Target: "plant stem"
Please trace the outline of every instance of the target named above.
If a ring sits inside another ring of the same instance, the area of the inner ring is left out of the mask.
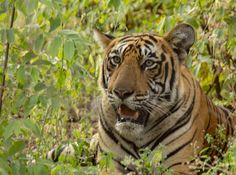
[[[7,40],[6,47],[5,57],[3,71],[2,76],[2,80],[0,92],[0,117],[2,114],[2,109],[3,101],[3,97],[5,86],[5,82],[7,67],[9,55],[10,45],[10,44]],[[15,7],[13,4],[11,16],[10,27],[11,29],[13,26],[14,19],[15,13]]]

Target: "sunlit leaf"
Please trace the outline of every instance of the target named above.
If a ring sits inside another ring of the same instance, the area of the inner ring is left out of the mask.
[[[109,0],[108,4],[109,6],[113,6],[116,10],[119,8],[121,1],[122,0]]]
[[[43,34],[40,34],[36,39],[34,45],[34,47],[33,48],[36,53],[39,53],[42,49],[44,42],[44,38]]]
[[[62,40],[60,36],[58,36],[54,38],[50,44],[48,50],[48,54],[52,56],[53,57],[57,56],[57,55],[62,44]]]
[[[60,26],[61,22],[61,19],[58,17],[54,18],[51,18],[50,21],[50,32],[51,32]]]
[[[71,59],[74,55],[75,49],[74,42],[71,40],[66,40],[66,42],[64,44],[64,57],[67,59]]]

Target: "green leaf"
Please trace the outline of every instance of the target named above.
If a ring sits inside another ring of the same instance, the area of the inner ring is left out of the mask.
[[[66,42],[64,44],[64,57],[67,59],[71,59],[74,55],[75,49],[74,42],[71,40],[66,40]]]
[[[4,134],[3,135],[5,139],[7,139],[17,131],[19,131],[21,125],[20,124],[19,120],[13,120],[9,121],[9,122],[4,131]]]
[[[50,44],[48,50],[48,54],[53,57],[57,56],[57,55],[62,44],[62,40],[60,36],[58,36],[54,38]]]
[[[11,146],[9,149],[8,154],[10,156],[14,155],[16,153],[22,151],[25,147],[25,142],[23,141],[15,141]]]
[[[7,41],[7,33],[5,29],[2,29],[1,32],[1,39],[2,43],[6,43]]]
[[[236,22],[236,17],[227,17],[223,19],[225,20],[224,21],[229,24],[235,24]]]
[[[49,174],[51,173],[48,173],[47,167],[39,164],[37,164],[33,166],[33,171],[34,173],[32,174],[37,175]]]
[[[193,27],[197,29],[199,26],[199,24],[195,17],[188,17],[186,21],[188,23],[193,26]]]
[[[66,78],[66,71],[62,70],[60,70],[57,76],[58,77],[57,82],[57,86],[60,88],[64,86]]]
[[[52,98],[51,99],[51,105],[54,110],[58,110],[60,106],[61,102],[61,101],[59,97],[54,97]]]
[[[41,132],[37,124],[36,124],[32,121],[29,119],[25,119],[22,121],[25,127],[31,131],[32,131],[35,136],[40,137],[41,136]]]
[[[54,18],[51,18],[50,21],[50,32],[54,30],[61,25],[61,19],[58,17]]]
[[[0,174],[3,175],[7,175],[12,174],[12,171],[9,165],[9,163],[7,159],[0,158],[0,166],[1,164],[0,169]]]
[[[32,67],[31,72],[31,77],[33,81],[37,82],[39,79],[39,77],[40,73],[38,69],[34,67]]]
[[[165,25],[166,21],[166,17],[163,17],[159,22],[157,29],[158,33],[162,34],[163,33],[163,29]]]
[[[26,98],[25,94],[23,93],[20,94],[15,96],[15,105],[17,109],[18,109],[25,104]]]
[[[63,35],[68,39],[76,40],[81,38],[80,37],[79,33],[73,30],[65,29],[63,30],[59,33]]]
[[[89,61],[92,65],[93,68],[95,64],[94,59],[92,56],[92,54],[90,54],[89,57]]]
[[[39,95],[39,102],[42,106],[42,107],[46,108],[48,104],[48,97],[46,96],[41,95],[40,97]]]
[[[47,7],[52,8],[53,7],[53,3],[52,0],[41,0],[39,1],[47,6]]]
[[[24,0],[24,3],[26,11],[27,14],[30,15],[35,11],[33,10],[36,10],[38,6],[38,0]]]
[[[35,107],[38,101],[38,96],[36,95],[32,95],[29,100],[29,102],[27,108],[30,110]]]
[[[7,40],[9,43],[13,43],[15,39],[14,32],[14,30],[12,29],[7,29],[6,32],[7,36]]]
[[[40,82],[41,83],[36,84],[34,88],[35,91],[40,91],[46,88],[46,85],[44,83]]]
[[[43,34],[40,34],[35,41],[33,48],[33,50],[37,53],[41,52],[44,42],[44,38]]]
[[[24,66],[20,66],[16,73],[16,78],[18,82],[24,84],[25,80],[25,70]]]
[[[37,56],[32,52],[30,51],[26,53],[23,57],[23,63],[27,64],[28,63]]]
[[[121,1],[122,0],[109,0],[108,4],[109,6],[113,6],[116,10],[119,8]]]

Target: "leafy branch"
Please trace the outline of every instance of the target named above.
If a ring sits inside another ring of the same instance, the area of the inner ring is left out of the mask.
[[[9,56],[10,44],[8,40],[6,44],[5,58],[3,67],[2,80],[0,92],[0,116],[2,113],[3,97],[5,85],[5,81],[6,77],[7,67]],[[11,17],[10,23],[10,27],[9,27],[10,29],[13,28],[14,19],[15,15],[15,7],[13,4],[12,8]]]

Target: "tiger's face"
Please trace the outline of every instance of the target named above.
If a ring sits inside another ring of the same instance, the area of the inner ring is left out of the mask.
[[[161,37],[155,34],[146,33],[129,35],[114,39],[95,30],[95,38],[105,49],[105,58],[103,62],[101,74],[101,83],[107,98],[115,113],[113,117],[115,121],[115,129],[121,134],[132,135],[132,136],[141,134],[145,130],[147,123],[150,123],[158,118],[168,112],[169,108],[174,104],[178,97],[179,92],[178,88],[180,69],[182,62],[194,40],[194,32],[191,26],[184,24],[178,26],[169,33],[165,37]]]

